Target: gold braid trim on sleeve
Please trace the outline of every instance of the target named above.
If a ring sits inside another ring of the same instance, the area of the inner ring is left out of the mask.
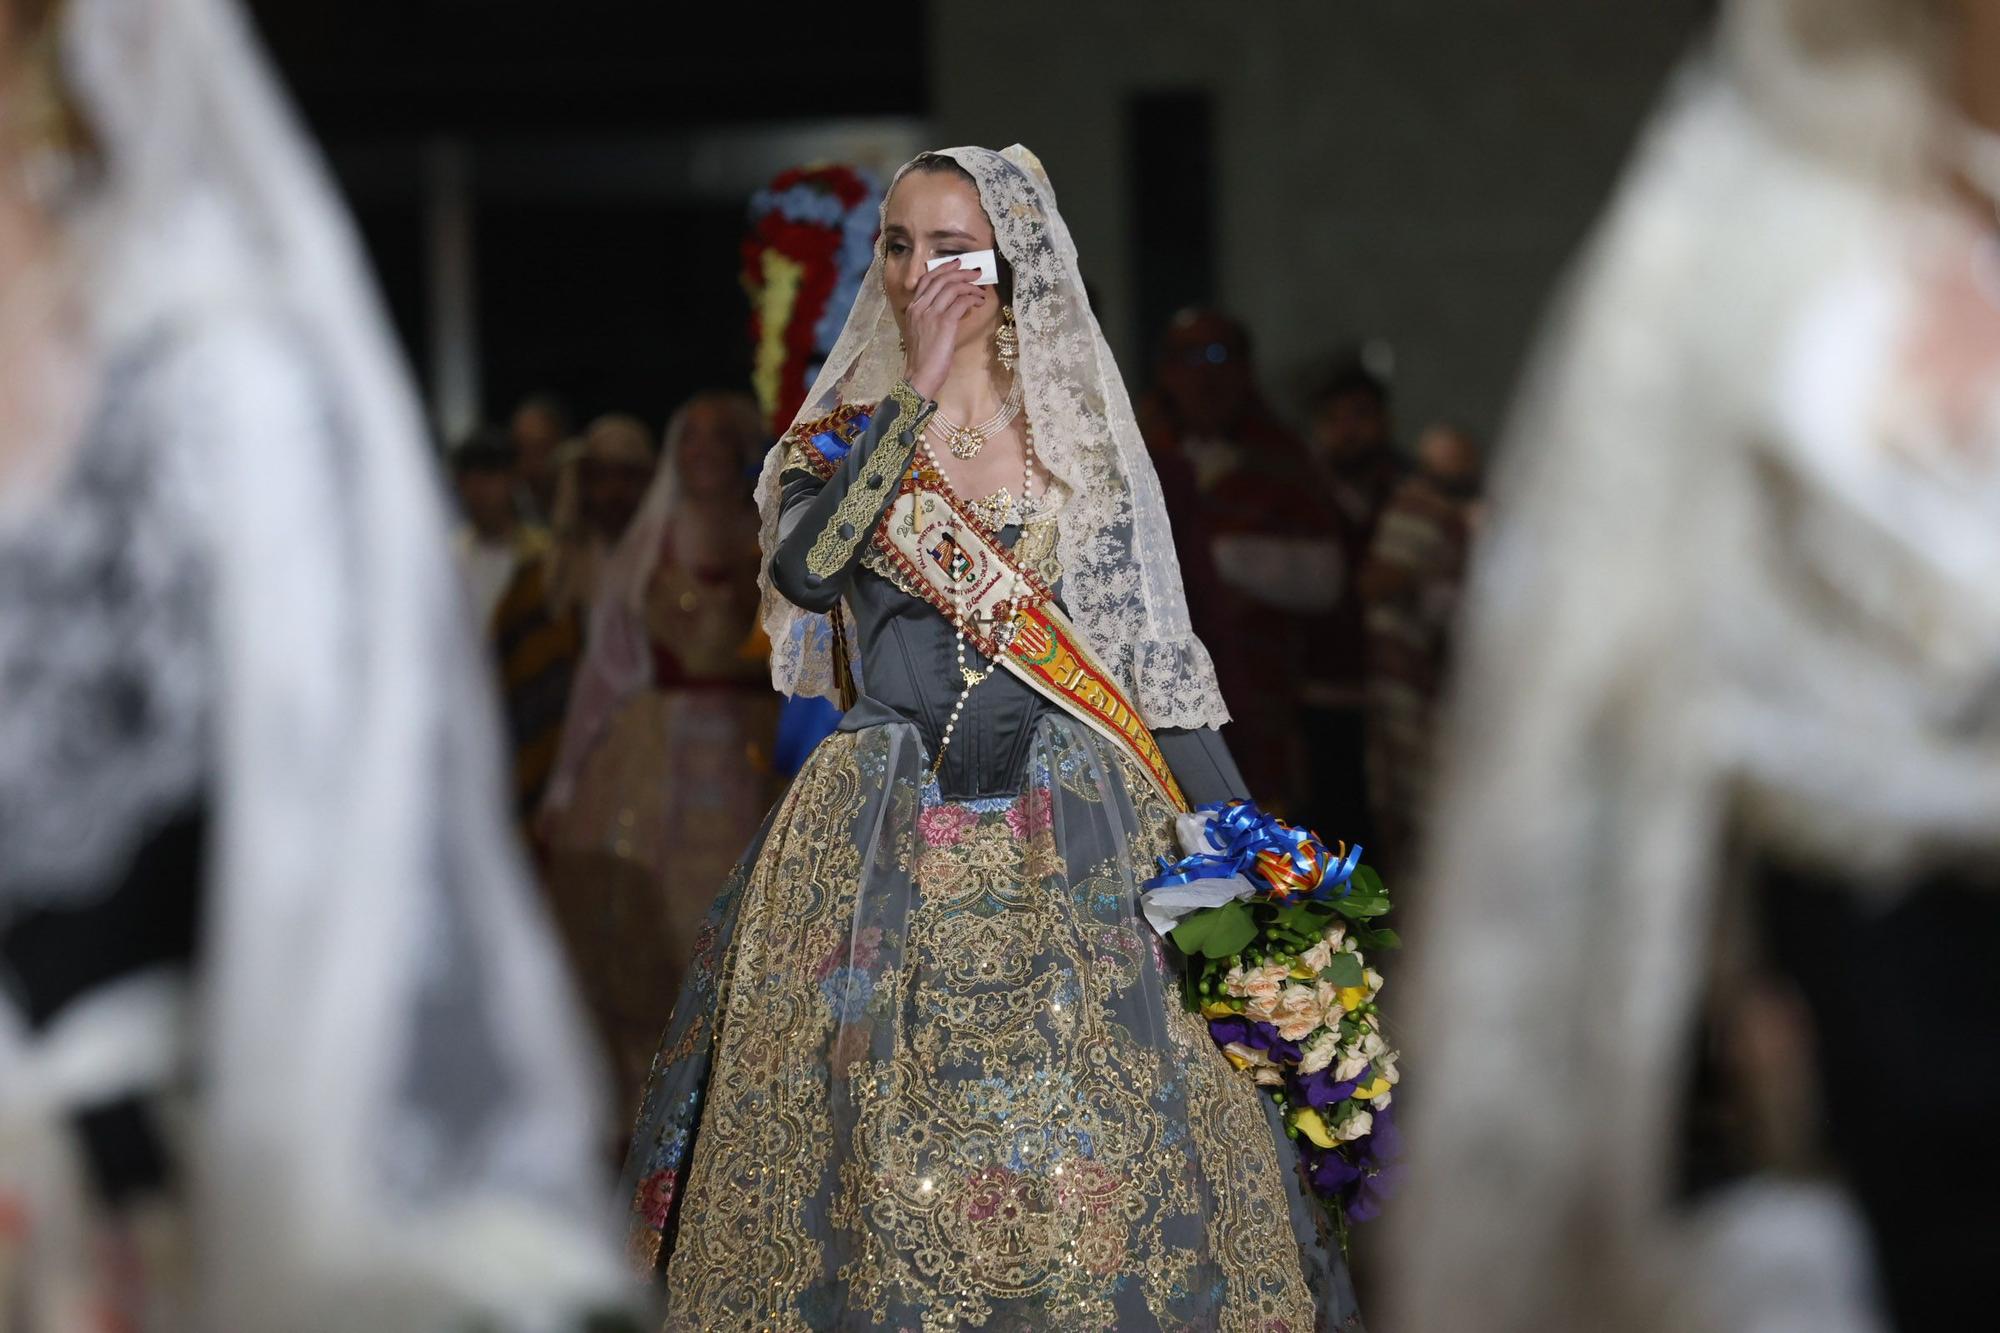
[[[810,549],[805,560],[808,573],[823,579],[835,576],[852,561],[859,546],[872,534],[871,518],[877,518],[893,494],[892,484],[907,470],[915,453],[918,433],[934,408],[900,380],[891,392],[890,399],[897,407],[895,441],[881,440]]]

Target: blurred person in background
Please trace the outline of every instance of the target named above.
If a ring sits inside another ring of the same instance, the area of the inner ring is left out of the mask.
[[[773,797],[770,760],[777,710],[758,619],[755,471],[768,441],[754,404],[746,395],[714,392],[697,396],[674,413],[650,490],[599,578],[590,633],[538,828],[549,859],[546,879],[560,925],[619,1078],[615,1130],[622,1152],[647,1069],[670,1014],[697,931],[729,870],[755,832]]]
[[[1366,651],[1367,763],[1374,864],[1394,870],[1405,861],[1421,827],[1432,771],[1433,717],[1449,668],[1451,643],[1477,512],[1482,463],[1478,446],[1464,430],[1439,423],[1419,436],[1414,467],[1382,510],[1356,588],[1364,615]]]
[[[522,821],[532,823],[555,765],[575,672],[586,646],[589,614],[605,562],[637,513],[656,468],[651,433],[637,417],[613,413],[594,420],[583,436],[558,450],[558,481],[553,526],[547,546],[522,559],[492,615],[490,629],[501,673],[504,707],[513,753],[514,795]]]
[[[1300,730],[1299,693],[1313,623],[1331,609],[1346,573],[1327,526],[1302,442],[1271,413],[1258,387],[1249,333],[1238,320],[1214,310],[1190,309],[1176,316],[1161,340],[1154,391],[1142,401],[1139,418],[1171,512],[1188,526],[1178,542],[1194,593],[1191,605],[1197,630],[1215,654],[1218,677],[1232,713],[1230,739],[1249,783],[1267,809],[1297,816],[1306,804],[1307,744]]]
[[[1394,445],[1390,386],[1359,350],[1338,357],[1311,395],[1308,448],[1341,559],[1342,573],[1332,608],[1311,624],[1300,689],[1300,713],[1307,746],[1310,824],[1375,849],[1376,840],[1370,808],[1367,756],[1367,628],[1358,575],[1368,561],[1382,513],[1409,469]]]
[[[2000,23],[1985,0],[1731,0],[1646,140],[1526,380],[1467,602],[1467,634],[1425,868],[1417,1021],[1407,1045],[1428,1074],[1409,1129],[1415,1167],[1392,1241],[1401,1333],[1672,1329],[1959,1330],[1983,1321],[2000,1240],[1991,1201],[2000,1185],[2000,890]],[[1744,1080],[1756,1134],[1737,1183],[1691,1199],[1677,1191],[1698,1053]],[[1764,1123],[1791,1107],[1788,1133]]]
[[[477,626],[487,627],[496,606],[522,561],[540,554],[548,544],[546,531],[522,521],[516,501],[517,453],[508,435],[491,428],[480,428],[452,449],[448,461],[461,520],[453,539],[454,554]]]
[[[547,528],[554,520],[560,470],[559,450],[572,434],[572,418],[563,400],[550,392],[537,392],[519,403],[509,420],[508,431],[517,455],[517,504],[523,522]]]
[[[665,1275],[669,1328],[1225,1328],[1358,1329],[1360,1322],[1328,1214],[1308,1198],[1273,1104],[1234,1069],[1181,999],[1136,898],[1187,805],[1248,796],[1216,729],[1226,716],[1205,651],[1190,627],[1160,489],[1116,367],[1081,287],[1073,244],[1039,160],[1020,146],[920,154],[890,188],[876,260],[805,406],[767,459],[758,490],[773,681],[785,694],[852,689],[851,653],[863,688],[724,882],[656,1061],[627,1166],[636,1256]],[[991,249],[994,285],[953,259]]]
[[[431,1333],[435,1329],[579,1330],[627,1299],[592,1152],[599,1091],[579,1016],[507,832],[490,698],[460,607],[423,423],[334,194],[300,136],[236,5],[220,0],[8,0],[0,5],[0,723],[0,1324],[29,1333],[100,1329]]]

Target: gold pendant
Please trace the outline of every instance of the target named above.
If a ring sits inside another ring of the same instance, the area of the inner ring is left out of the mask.
[[[947,448],[954,457],[964,461],[969,461],[977,457],[987,442],[986,437],[978,429],[970,427],[953,427],[947,430],[946,439]]]

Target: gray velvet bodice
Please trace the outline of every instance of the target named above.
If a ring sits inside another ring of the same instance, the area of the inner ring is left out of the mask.
[[[933,408],[901,384],[878,406],[826,481],[811,467],[789,461],[783,476],[781,539],[770,565],[774,586],[788,599],[807,610],[826,611],[846,598],[863,695],[843,721],[843,730],[896,722],[915,724],[928,751],[934,755],[962,689],[953,627],[938,611],[860,564],[860,557],[915,455],[917,432]],[[1005,670],[993,672],[967,697],[938,773],[941,793],[948,801],[1017,794],[1038,722],[1061,710]],[[1249,796],[1229,752],[1215,729],[1157,731],[1155,735],[1186,797],[1194,804]],[[998,540],[1010,550],[1020,538],[1019,527],[1003,527]],[[968,645],[965,663],[976,671],[987,663]]]

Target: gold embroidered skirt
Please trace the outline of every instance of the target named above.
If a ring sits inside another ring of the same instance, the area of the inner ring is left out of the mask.
[[[637,1262],[665,1272],[669,1330],[1175,1329],[1290,1333],[1359,1327],[1346,1274],[1261,1096],[1220,1058],[1199,1021],[1184,1013],[1162,947],[1136,910],[1138,888],[1168,845],[1173,813],[1106,743],[1061,716],[1042,721],[1017,796],[970,802],[938,801],[915,727],[894,724],[834,735],[820,746],[729,880],[700,934],[686,985],[652,1071],[628,1167]]]

